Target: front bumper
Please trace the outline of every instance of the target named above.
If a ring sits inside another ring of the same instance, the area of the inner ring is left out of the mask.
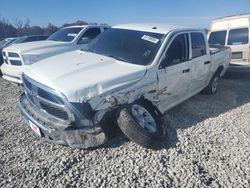
[[[98,146],[104,144],[108,139],[101,126],[89,127],[79,128],[73,123],[65,128],[64,129],[65,125],[57,126],[55,122],[51,121],[29,103],[25,95],[20,98],[18,105],[21,112],[23,118],[27,125],[29,125],[30,121],[34,124],[39,128],[41,132],[41,136],[46,140],[58,144],[69,145],[70,147],[77,148],[86,148]]]
[[[24,70],[25,66],[15,66],[4,63],[3,64],[1,67],[1,70],[3,75],[2,77],[7,80],[13,82],[20,84],[22,84],[22,76],[23,68]]]

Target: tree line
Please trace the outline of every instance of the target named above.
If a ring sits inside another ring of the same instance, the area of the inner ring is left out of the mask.
[[[31,35],[50,35],[59,29],[63,27],[74,25],[87,25],[88,23],[84,21],[79,20],[75,22],[71,23],[66,23],[59,27],[56,26],[51,23],[48,23],[45,27],[35,26],[30,26],[30,21],[31,20],[27,19],[25,21],[18,19],[15,20],[13,25],[12,23],[11,23],[7,20],[3,18],[0,18],[0,40],[2,40],[8,37],[17,37]],[[95,24],[97,23],[93,23],[91,24]]]

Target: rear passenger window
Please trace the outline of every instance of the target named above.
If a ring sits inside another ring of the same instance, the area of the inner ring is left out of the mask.
[[[82,38],[86,38],[93,39],[101,33],[101,32],[100,28],[92,28],[88,29],[83,35]]]
[[[237,45],[248,44],[249,38],[249,32],[248,28],[245,28],[241,29],[233,29],[229,31],[228,44],[229,45]]]
[[[165,58],[162,63],[161,62],[160,68],[165,68],[163,67],[175,65],[186,61],[189,59],[189,47],[188,34],[180,34],[173,40],[166,53]]]
[[[192,49],[192,58],[194,58],[202,56],[206,54],[206,45],[204,37],[205,36],[201,33],[191,33]]]
[[[225,43],[227,31],[218,31],[214,32],[211,32],[209,39],[209,44],[218,45],[225,45]]]

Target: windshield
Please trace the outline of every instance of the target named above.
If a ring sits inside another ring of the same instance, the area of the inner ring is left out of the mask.
[[[5,39],[0,42],[0,46],[3,47],[4,47],[10,43],[14,40],[16,40],[14,38],[12,39]]]
[[[83,28],[63,28],[65,29],[61,29],[50,36],[47,40],[58,41],[65,42],[69,42],[74,40],[74,39]]]
[[[8,39],[5,39],[0,42],[0,46],[4,46],[4,44],[8,42]]]
[[[214,32],[211,32],[209,39],[209,44],[220,45],[225,45],[225,43],[227,31],[218,31]]]
[[[14,44],[18,44],[23,42],[26,38],[27,37],[20,37],[16,39],[13,43]]]
[[[121,29],[116,29],[112,28],[107,30],[89,43],[89,45],[84,50],[111,57],[129,63],[141,65],[146,65],[151,64],[157,52],[161,45],[164,35],[162,34],[147,32],[131,30]]]

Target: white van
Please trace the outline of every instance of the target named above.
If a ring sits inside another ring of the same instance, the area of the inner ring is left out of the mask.
[[[232,52],[231,62],[230,67],[234,68],[250,68],[250,46],[249,42],[250,32],[249,33],[250,27],[250,14],[244,14],[240,15],[237,15],[225,17],[213,20],[211,25],[209,35],[208,33],[209,40],[209,44],[212,45],[223,45],[228,46],[231,48]]]

